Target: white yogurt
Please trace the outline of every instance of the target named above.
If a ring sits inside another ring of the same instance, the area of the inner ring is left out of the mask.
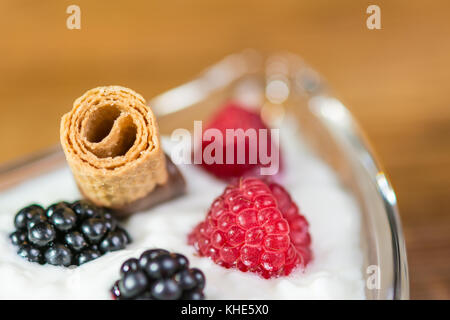
[[[119,268],[127,258],[137,257],[146,249],[158,247],[185,254],[189,258],[191,265],[200,268],[206,275],[206,299],[365,299],[362,268],[362,252],[359,245],[360,227],[360,212],[355,200],[339,183],[333,171],[305,147],[294,125],[290,123],[280,131],[284,163],[285,161],[283,184],[297,203],[309,222],[314,259],[304,271],[293,272],[290,276],[267,280],[250,273],[220,267],[207,258],[196,257],[193,248],[186,243],[187,235],[197,223],[203,219],[214,198],[221,194],[224,188],[224,183],[216,180],[200,169],[191,165],[180,167],[188,183],[188,193],[183,197],[134,216],[124,224],[134,241],[125,250],[109,253],[86,264],[72,269],[28,262],[18,256],[8,237],[13,230],[13,219],[16,212],[25,205],[36,202],[46,206],[61,200],[73,201],[81,197],[67,167],[28,181],[0,195],[0,299],[110,299],[110,287],[119,277]]]

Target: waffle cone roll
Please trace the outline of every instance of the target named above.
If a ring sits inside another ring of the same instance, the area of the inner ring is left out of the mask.
[[[160,143],[158,127],[154,114],[148,106],[142,96],[130,89],[118,86],[107,86],[92,89],[88,91],[74,102],[73,109],[62,117],[60,132],[61,143],[68,163],[78,186],[82,194],[97,205],[116,209],[129,208],[131,204],[135,203],[152,193],[156,187],[167,185],[169,175],[166,165],[166,158]]]

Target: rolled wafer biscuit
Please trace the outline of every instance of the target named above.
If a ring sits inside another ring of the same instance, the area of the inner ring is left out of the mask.
[[[97,205],[111,208],[128,215],[134,209],[133,203],[138,203],[137,210],[145,209],[144,203],[155,204],[166,199],[154,199],[150,201],[142,201],[147,198],[159,187],[167,191],[170,178],[167,168],[165,155],[161,147],[157,122],[151,109],[147,106],[143,97],[130,89],[118,86],[108,86],[91,89],[74,102],[73,109],[62,117],[60,132],[61,143],[68,163],[71,169],[77,184],[82,194]],[[166,192],[164,194],[166,198],[180,192]],[[171,167],[180,176],[178,169]]]

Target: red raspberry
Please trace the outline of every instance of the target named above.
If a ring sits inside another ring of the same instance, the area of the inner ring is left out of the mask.
[[[216,142],[221,146],[223,163],[206,163],[204,158],[202,162],[202,167],[209,172],[219,178],[227,180],[244,176],[260,176],[259,168],[269,166],[266,160],[261,160],[260,153],[270,155],[274,152],[279,152],[278,146],[272,150],[270,131],[261,118],[259,114],[244,108],[236,103],[231,102],[226,104],[213,116],[208,125],[204,128],[204,132],[209,129],[218,129],[221,133],[223,137],[223,141]],[[254,129],[257,135],[247,137],[243,140],[239,139],[235,136],[233,142],[233,163],[226,163],[227,156],[226,129],[241,129],[245,131],[249,129]],[[267,130],[268,135],[267,142],[259,145],[260,141],[259,133],[261,129]],[[205,140],[202,137],[202,155],[204,155],[204,151],[214,140]],[[238,154],[237,150],[245,150],[245,154],[244,163],[238,163]],[[255,152],[256,161],[252,161],[253,158],[248,157],[250,152]],[[277,162],[281,163],[280,157]]]
[[[205,220],[197,225],[188,237],[188,243],[194,246],[200,256],[210,257],[214,262],[227,268],[233,267],[245,272],[249,271],[257,273],[267,278],[290,274],[296,266],[305,267],[312,257],[310,246],[311,240],[308,223],[304,216],[299,213],[299,209],[285,189],[278,184],[271,182],[266,183],[259,179],[253,178],[240,179],[239,184],[228,186],[220,197],[215,199],[209,210]]]

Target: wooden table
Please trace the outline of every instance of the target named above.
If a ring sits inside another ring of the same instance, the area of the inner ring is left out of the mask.
[[[177,0],[155,1],[75,1],[81,8],[81,30],[67,30],[66,25],[66,9],[73,1],[19,1],[5,0],[0,3],[0,161],[6,161],[57,143],[60,116],[70,108],[74,99],[89,88],[103,84],[123,84],[149,97],[186,81],[203,68],[229,53],[250,47],[266,51],[288,50],[299,54],[327,78],[341,98],[361,122],[392,179],[398,195],[409,256],[412,298],[450,298],[450,19],[450,2],[445,0],[425,1],[372,1],[381,7],[382,30],[367,30],[366,23],[368,2],[359,0],[337,1],[312,0],[260,1],[189,1]]]

